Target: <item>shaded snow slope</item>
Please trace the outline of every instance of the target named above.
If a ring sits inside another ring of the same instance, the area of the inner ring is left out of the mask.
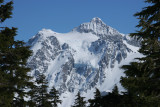
[[[67,33],[57,33],[49,29],[44,29],[40,31],[28,41],[28,45],[30,45],[33,51],[33,55],[29,58],[28,62],[28,66],[32,69],[31,75],[36,78],[39,73],[44,73],[48,82],[49,87],[55,86],[56,90],[57,88],[61,94],[61,98],[63,101],[62,105],[58,105],[61,107],[68,107],[74,102],[75,96],[79,90],[85,98],[86,96],[86,100],[93,97],[93,94],[95,87],[99,88],[101,92],[111,91],[114,85],[117,84],[120,90],[124,90],[119,83],[120,77],[124,76],[123,71],[120,67],[124,64],[128,64],[136,57],[142,56],[138,53],[139,45],[136,44],[140,43],[133,38],[131,38],[126,35],[122,34],[113,28],[107,25],[99,18],[94,18],[88,23],[81,24],[79,27],[74,28],[71,32]]]

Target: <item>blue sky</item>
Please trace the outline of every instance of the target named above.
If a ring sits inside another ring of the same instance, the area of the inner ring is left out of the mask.
[[[38,31],[44,28],[48,29],[52,29],[53,31],[61,33],[65,33],[70,31],[75,27],[79,26],[81,23],[88,22],[94,17],[98,17],[102,19],[106,24],[116,29],[120,32],[125,34],[135,32],[136,28],[134,27],[138,24],[138,20],[132,15],[135,13],[139,11],[144,7],[146,6],[146,5],[143,0],[14,0],[14,3],[13,18],[9,19],[4,23],[3,22],[3,26],[7,26],[11,27],[13,26],[18,28],[17,36],[16,39],[21,40],[28,41],[28,39],[35,35]]]

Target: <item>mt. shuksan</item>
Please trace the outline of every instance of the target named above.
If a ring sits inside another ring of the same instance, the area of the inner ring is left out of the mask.
[[[58,105],[64,107],[69,107],[73,102],[75,94],[79,91],[81,92],[83,96],[87,99],[92,98],[95,87],[96,87],[102,92],[111,90],[116,83],[121,91],[123,89],[119,83],[120,77],[124,76],[123,72],[120,68],[123,64],[127,64],[135,58],[141,56],[137,51],[139,48],[139,42],[133,38],[131,38],[127,35],[122,34],[118,32],[118,31],[107,25],[99,18],[94,18],[88,23],[83,23],[78,27],[74,28],[71,32],[67,33],[57,33],[51,30],[45,29],[40,31],[33,37],[28,41],[28,45],[30,45],[32,50],[33,50],[33,54],[28,61],[28,65],[32,70],[31,75],[35,77],[40,73],[44,73],[49,83],[48,82],[49,87],[55,86],[56,90],[57,88],[61,94],[61,98],[63,101],[62,105]]]

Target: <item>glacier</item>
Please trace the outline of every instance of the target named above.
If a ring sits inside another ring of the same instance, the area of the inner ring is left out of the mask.
[[[80,26],[76,27],[71,31],[67,33],[58,33],[53,31],[49,29],[43,29],[40,31],[28,41],[27,45],[31,46],[31,50],[33,50],[33,54],[28,60],[28,64],[27,66],[31,68],[31,76],[36,77],[41,73],[45,74],[46,78],[48,81],[48,86],[50,87],[54,86],[61,94],[61,99],[63,102],[58,107],[70,107],[74,102],[75,96],[79,90],[81,92],[82,96],[86,97],[86,100],[93,98],[93,93],[96,87],[102,92],[110,92],[115,84],[119,87],[119,91],[124,91],[123,87],[119,83],[121,76],[125,76],[122,69],[119,68],[124,64],[128,64],[136,58],[142,56],[138,51],[141,42],[134,38],[133,38],[126,34],[122,34],[115,29],[107,25],[99,18],[95,16],[90,22],[81,24]]]

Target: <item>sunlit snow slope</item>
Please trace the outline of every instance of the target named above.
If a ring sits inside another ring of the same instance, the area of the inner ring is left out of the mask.
[[[47,29],[43,29],[40,31],[33,37],[28,41],[28,45],[30,45],[32,50],[33,50],[33,54],[28,61],[28,65],[32,70],[31,75],[35,77],[40,73],[44,73],[49,83],[49,87],[55,86],[56,90],[57,88],[61,94],[61,98],[63,101],[62,105],[58,105],[61,107],[70,107],[74,100],[75,95],[79,90],[85,98],[86,96],[86,100],[93,97],[93,93],[96,86],[102,92],[111,91],[113,87],[116,83],[121,91],[123,89],[119,83],[120,77],[124,76],[123,72],[120,68],[123,64],[127,64],[131,61],[136,57],[142,56],[138,53],[139,45],[140,47],[140,42],[133,38],[131,38],[127,35],[122,34],[113,28],[107,25],[99,18],[93,18],[90,22],[81,24],[79,27],[74,28],[71,32],[67,33],[57,33],[51,30]]]

